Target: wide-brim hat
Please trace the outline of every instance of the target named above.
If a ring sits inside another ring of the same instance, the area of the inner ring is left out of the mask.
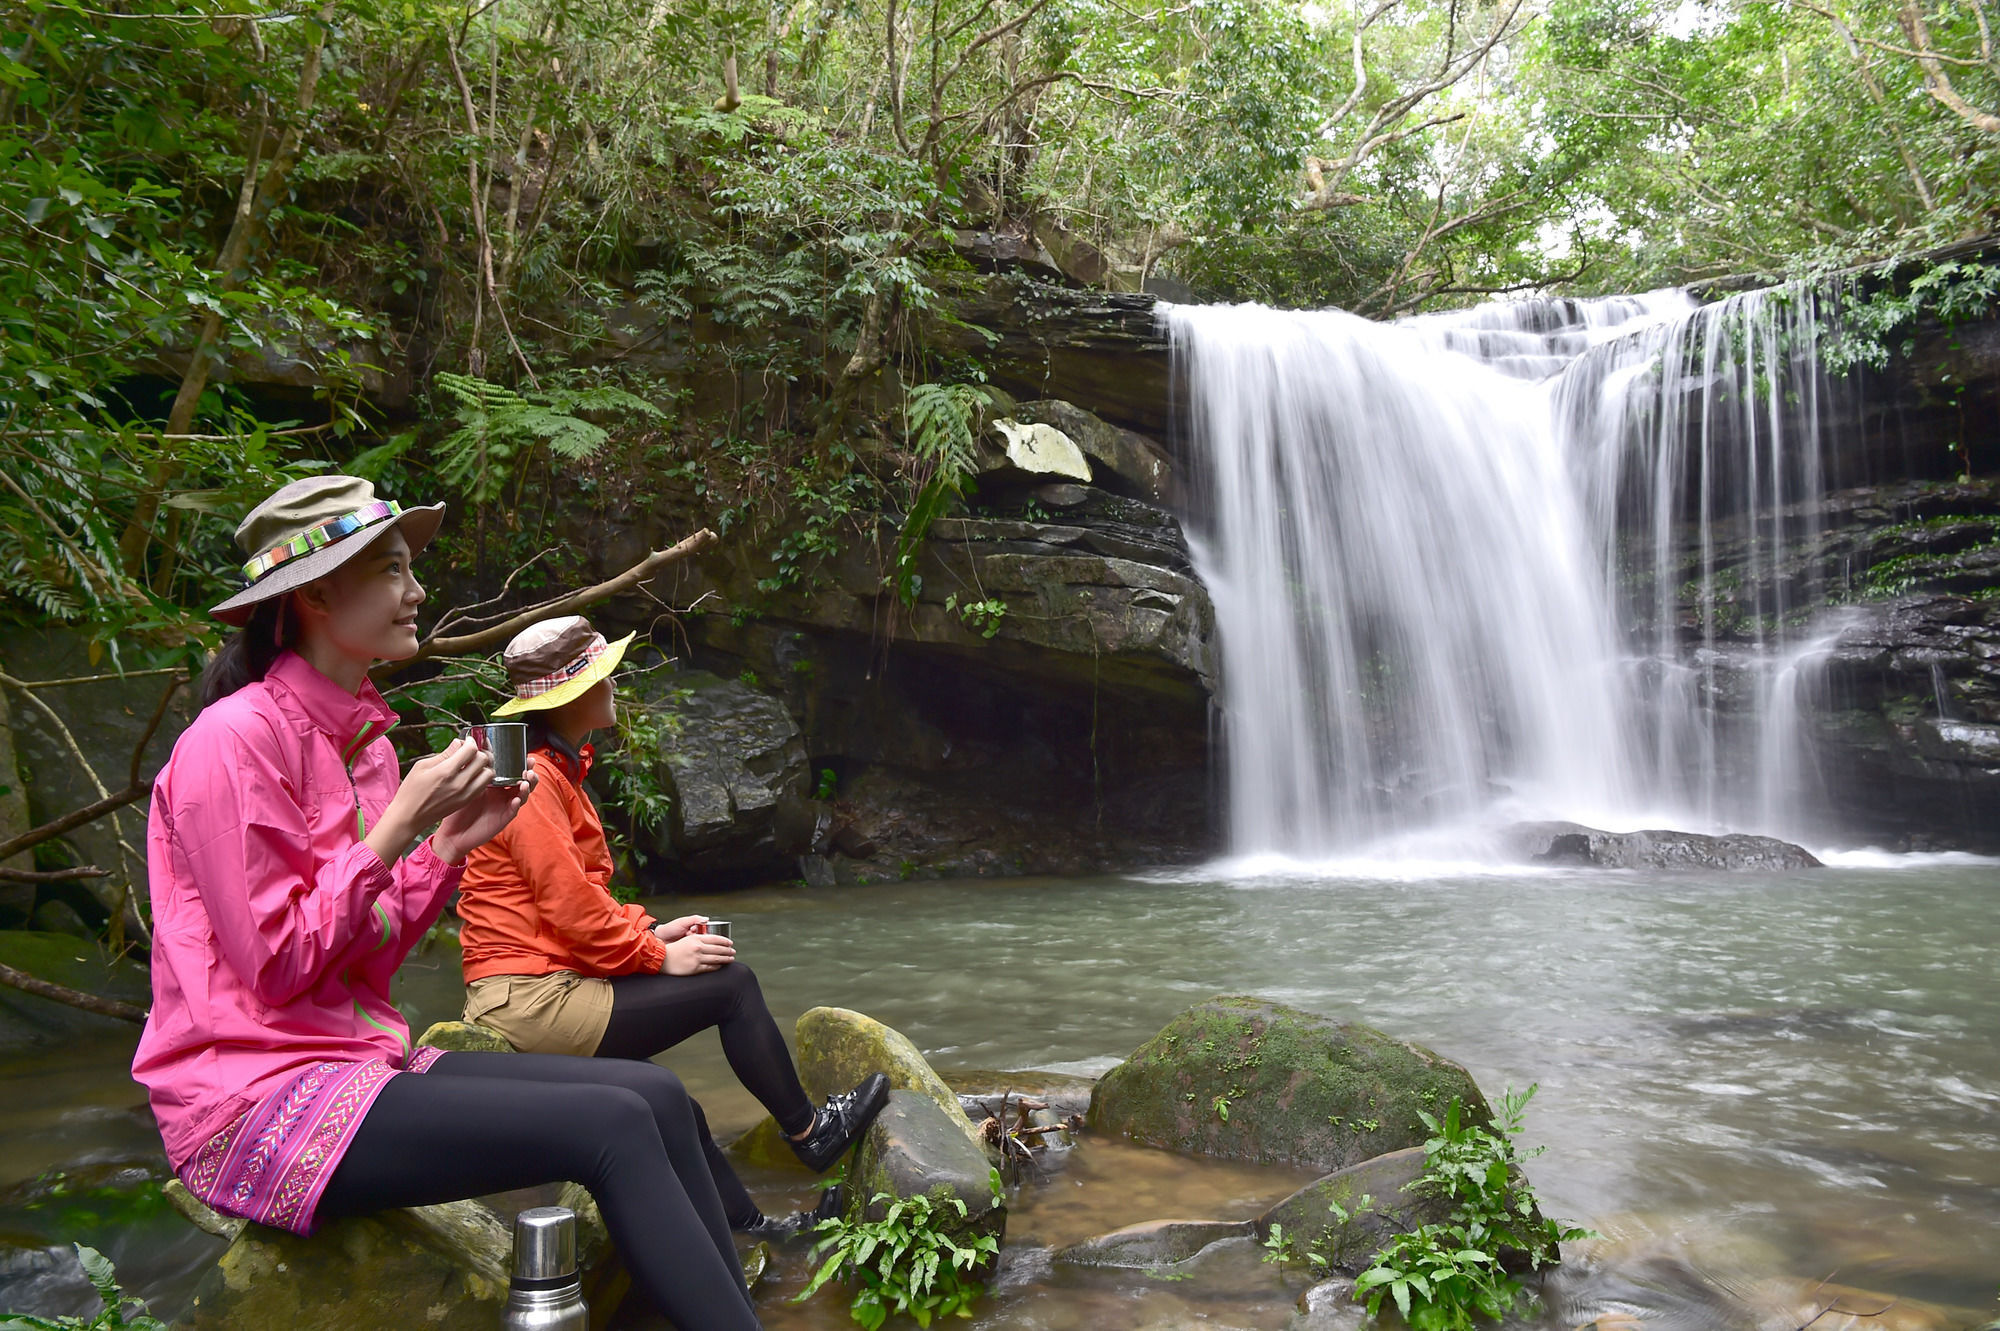
[[[346,475],[325,475],[290,482],[254,508],[237,527],[234,539],[250,558],[242,567],[250,585],[211,609],[212,614],[235,627],[246,625],[258,604],[313,582],[360,554],[392,526],[400,528],[414,556],[435,536],[446,509],[443,504],[409,507],[377,498],[369,480]]]
[[[637,633],[629,633],[615,642],[607,642],[581,614],[542,621],[518,633],[503,652],[503,662],[516,695],[493,711],[495,717],[560,707],[579,697],[615,671]]]

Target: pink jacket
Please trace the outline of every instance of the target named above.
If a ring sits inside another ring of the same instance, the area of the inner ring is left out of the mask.
[[[352,696],[298,656],[286,651],[264,679],[204,709],[177,743],[153,790],[148,850],[155,937],[151,964],[154,1002],[133,1063],[133,1077],[147,1086],[169,1158],[179,1170],[201,1145],[275,1088],[315,1062],[379,1058],[400,1069],[411,1047],[408,1026],[388,998],[391,975],[439,914],[463,871],[438,859],[427,841],[391,868],[360,840],[393,798],[400,780],[395,751],[384,735],[397,718],[371,684]]]

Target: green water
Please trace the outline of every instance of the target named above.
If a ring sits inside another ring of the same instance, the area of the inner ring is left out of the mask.
[[[1923,1325],[1991,1316],[2000,1266],[2000,865],[1935,859],[1784,875],[1462,874],[1404,880],[1380,876],[1021,880],[762,892],[671,903],[733,919],[740,957],[756,969],[781,1025],[820,1002],[863,1009],[904,1031],[942,1069],[1102,1071],[1194,1000],[1214,993],[1255,993],[1416,1039],[1465,1064],[1488,1090],[1539,1083],[1527,1137],[1547,1151],[1528,1168],[1549,1210],[1603,1231],[1550,1290],[1550,1321],[1571,1325],[1609,1310],[1690,1327],[1779,1320],[1821,1280],[1966,1310]],[[1283,1325],[1295,1287],[1254,1289],[1254,1271],[1183,1283],[1040,1281],[1030,1245],[1170,1211],[1248,1214],[1289,1187],[1290,1175],[1197,1170],[1170,1156],[1105,1151],[1022,1202],[1006,1279],[978,1326]],[[129,1048],[112,1043],[0,1069],[0,1187],[67,1158],[134,1150],[136,1089],[121,1074]],[[719,1135],[757,1116],[707,1035],[667,1058],[708,1106]],[[406,967],[400,996],[418,1023],[456,1013],[456,956],[443,951]],[[840,1325],[832,1309],[787,1310],[770,1303],[771,1325]],[[802,1179],[753,1179],[777,1203],[806,1194]]]

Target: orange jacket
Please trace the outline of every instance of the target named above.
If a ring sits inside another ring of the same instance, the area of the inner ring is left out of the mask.
[[[543,975],[566,969],[591,978],[660,971],[666,947],[650,929],[656,920],[636,904],[619,905],[607,890],[614,867],[599,816],[580,784],[595,754],[587,744],[576,761],[547,747],[535,750],[538,783],[521,811],[506,829],[467,858],[458,911],[462,918],[463,975],[467,983],[493,975]]]

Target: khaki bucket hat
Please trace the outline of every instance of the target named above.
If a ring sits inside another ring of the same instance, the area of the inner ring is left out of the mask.
[[[444,504],[410,507],[376,497],[371,482],[354,476],[324,475],[291,482],[252,509],[235,530],[235,541],[250,558],[242,567],[250,585],[211,609],[212,615],[239,628],[248,622],[257,604],[303,586],[327,574],[358,555],[391,526],[400,526],[413,554],[422,550],[435,535],[445,512]]]
[[[564,706],[613,673],[636,634],[631,633],[611,644],[595,631],[586,617],[575,615],[545,620],[519,632],[506,648],[501,657],[516,695],[493,711],[495,717]]]

